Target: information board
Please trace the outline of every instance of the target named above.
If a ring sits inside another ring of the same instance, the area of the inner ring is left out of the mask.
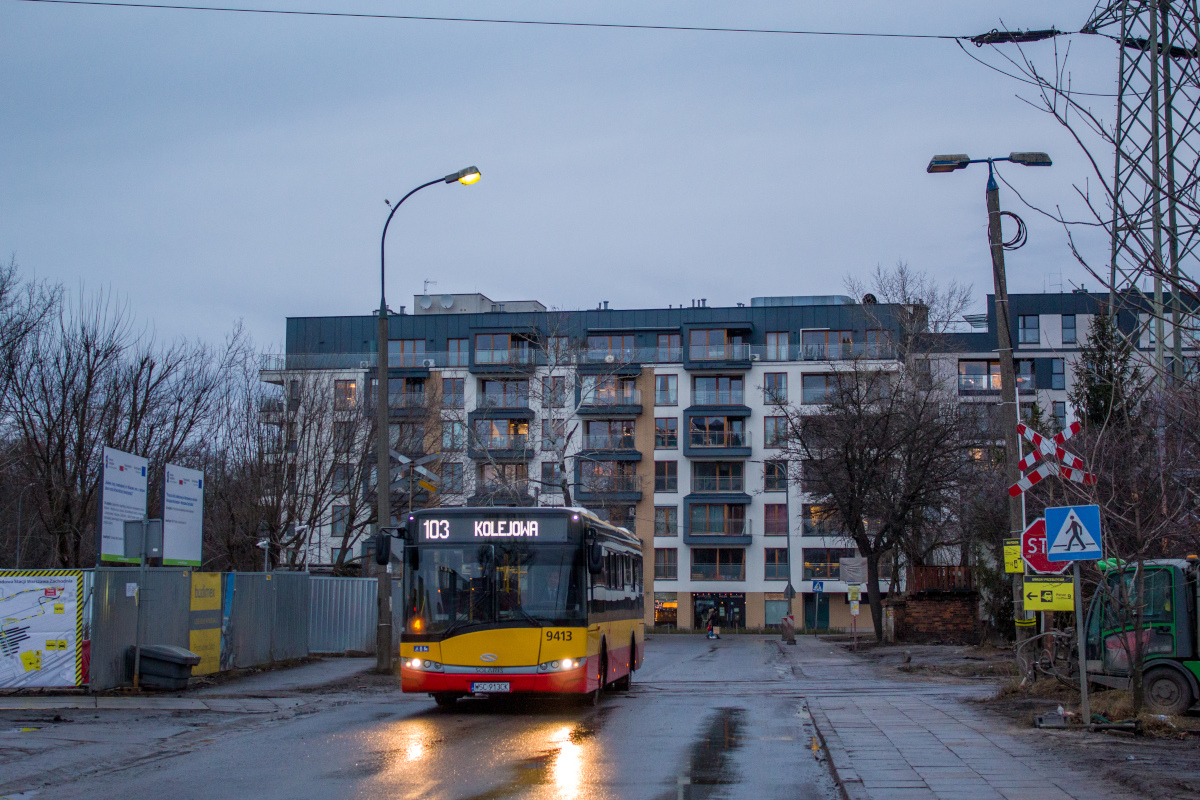
[[[131,520],[140,520],[146,517],[147,497],[147,476],[148,460],[113,448],[105,447],[101,474],[100,531],[100,560],[137,563],[137,559],[126,558],[124,554],[124,522]]]
[[[29,571],[0,571],[0,688],[40,688],[81,686],[87,681],[82,672],[82,653],[81,646],[83,617],[81,599],[83,592],[83,572],[78,570],[33,570]]]
[[[191,593],[189,623],[189,649],[201,657],[200,664],[192,668],[192,675],[216,674],[220,668],[222,617],[222,573],[203,573],[196,571],[191,574]]]
[[[1075,610],[1074,599],[1074,584],[1071,578],[1052,576],[1027,576],[1024,580],[1024,608],[1029,611],[1071,611]]]
[[[201,566],[202,557],[203,521],[203,472],[167,463],[165,470],[163,504],[163,565]]]

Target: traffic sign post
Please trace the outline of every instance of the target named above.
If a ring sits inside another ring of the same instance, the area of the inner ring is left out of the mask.
[[[819,594],[823,592],[823,581],[812,581],[812,590],[814,594]]]
[[[1035,572],[1045,574],[1055,574],[1062,573],[1068,568],[1069,564],[1052,562],[1047,556],[1046,524],[1044,519],[1039,518],[1031,523],[1023,533],[1020,540],[1021,546],[1021,555],[1025,563]]]

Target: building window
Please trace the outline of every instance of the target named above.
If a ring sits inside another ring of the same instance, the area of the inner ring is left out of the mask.
[[[655,449],[677,449],[678,445],[678,418],[655,418]]]
[[[352,380],[335,380],[334,385],[334,407],[338,410],[344,410],[356,408],[356,381]]]
[[[1019,336],[1018,340],[1020,344],[1040,344],[1040,336],[1039,315],[1020,315],[1018,319]]]
[[[853,331],[817,330],[815,331],[802,331],[802,355],[805,360],[834,360],[851,357],[853,353]]]
[[[466,429],[465,424],[459,421],[445,420],[442,425],[442,450],[448,452],[460,451],[464,448],[466,441]]]
[[[565,406],[567,393],[566,382],[566,376],[548,376],[543,383],[543,406],[551,408],[561,408]]]
[[[350,475],[350,465],[344,462],[334,463],[332,474],[332,489],[335,494],[340,495],[348,494],[351,490]]]
[[[678,580],[677,549],[671,548],[655,548],[655,580]]]
[[[678,492],[678,462],[674,461],[655,461],[655,492]]]
[[[1052,374],[1051,389],[1065,389],[1065,359],[1052,359]]]
[[[334,505],[332,508],[331,531],[331,538],[336,539],[344,538],[349,520],[349,506],[345,505]]]
[[[527,446],[528,428],[528,422],[524,420],[476,420],[474,433],[478,438],[481,447],[492,449],[523,449]]]
[[[745,514],[746,506],[739,504],[694,504],[690,507],[689,518],[689,532],[693,535],[718,535],[737,536],[750,535]]]
[[[1076,315],[1062,315],[1062,344],[1073,344],[1077,343],[1076,324]]]
[[[654,592],[654,625],[659,626],[673,625],[677,624],[678,596],[676,592]]]
[[[464,338],[457,338],[453,339],[448,339],[448,366],[455,367],[464,367],[469,365],[468,339]]]
[[[554,450],[558,450],[565,446],[566,432],[566,419],[543,419],[541,422],[541,445],[543,449]]]
[[[546,348],[547,346],[548,363],[556,365],[569,363],[570,356],[569,339],[567,336],[550,336],[547,340]]]
[[[689,334],[689,355],[691,360],[740,360],[749,358],[748,349],[743,342],[743,337],[739,334],[731,334],[723,329],[710,329],[708,330],[692,330]]]
[[[768,332],[766,335],[766,360],[771,361],[786,361],[789,357],[789,332]]]
[[[405,339],[390,341],[389,346],[389,366],[414,367],[422,367],[425,357],[425,339]]]
[[[529,389],[528,380],[482,380],[482,397],[478,399],[478,406],[483,407],[514,408],[528,408]]]
[[[1054,401],[1052,405],[1052,414],[1058,430],[1062,430],[1066,428],[1066,403],[1063,401]]]
[[[851,558],[855,556],[855,550],[842,548],[803,548],[803,580],[838,580],[840,576],[839,560],[843,558]]]
[[[460,409],[464,408],[465,402],[465,379],[461,378],[443,378],[442,383],[443,394],[442,401],[443,408]]]
[[[784,548],[765,548],[765,569],[764,580],[786,581],[790,579],[788,567],[788,550]]]
[[[654,536],[670,537],[678,536],[678,511],[677,507],[672,506],[670,507],[655,507]]]
[[[619,334],[617,335],[588,335],[587,340],[587,352],[589,361],[607,361],[607,356],[612,356],[614,361],[629,362],[634,358],[634,336],[629,334]]]
[[[779,460],[769,460],[764,463],[764,492],[787,491],[787,462]]]
[[[768,405],[785,405],[788,401],[787,373],[765,373],[764,378],[764,403]]]
[[[831,536],[836,535],[835,527],[832,523],[832,514],[822,506],[811,504],[802,504],[802,530],[804,536]]]
[[[784,504],[765,504],[764,509],[764,535],[787,535],[789,531],[788,505]]]
[[[785,446],[787,439],[787,418],[783,416],[769,416],[764,418],[764,439],[763,446],[766,448],[781,448]]]
[[[745,550],[740,548],[692,548],[691,580],[714,580],[741,581],[745,580]]]
[[[728,377],[712,376],[694,378],[692,403],[696,405],[741,405],[744,401],[743,387],[745,383],[741,377]]]
[[[692,492],[744,492],[744,462],[693,462],[692,467]]]
[[[561,464],[558,462],[543,462],[541,465],[541,481],[543,485],[543,491],[551,493],[561,493],[562,489],[562,475]]]
[[[345,453],[350,451],[353,443],[354,433],[353,422],[349,421],[335,421],[332,428],[334,448],[336,452]],[[295,441],[294,434],[291,430],[291,426],[295,423],[289,423],[289,444]]]
[[[477,364],[493,364],[526,363],[530,361],[529,340],[514,337],[509,334],[476,334],[475,341],[475,360]]]
[[[677,388],[678,380],[678,376],[674,375],[658,375],[655,379],[655,405],[677,405],[678,401],[678,392]]]
[[[834,387],[836,378],[830,374],[820,374],[816,375],[802,375],[802,404],[819,404],[827,402],[829,391]]]
[[[657,340],[657,356],[656,360],[659,362],[677,362],[681,361],[681,334],[659,334]]]
[[[481,491],[495,491],[501,489],[509,489],[519,491],[525,491],[528,477],[528,469],[525,463],[502,463],[500,464],[484,464],[479,467],[479,482]]]
[[[999,392],[1001,384],[1000,366],[998,361],[969,360],[959,360],[958,366],[959,393],[991,392]]]
[[[883,358],[888,356],[892,352],[891,345],[891,332],[887,330],[869,330],[865,332],[866,336],[866,342],[865,355],[869,358]]]
[[[441,466],[441,485],[440,490],[442,494],[461,494],[464,490],[464,464],[457,462],[443,462]]]
[[[630,449],[635,448],[635,420],[590,420],[584,422],[584,449]]]
[[[745,422],[744,418],[719,417],[690,417],[689,438],[691,447],[704,447],[725,448],[749,446],[745,430]]]
[[[641,405],[640,391],[636,387],[636,379],[628,378],[618,378],[611,376],[583,376],[581,383],[581,403],[591,405]]]
[[[1019,392],[1028,392],[1033,391],[1035,387],[1034,378],[1034,362],[1031,360],[1018,360],[1014,362],[1016,386]]]

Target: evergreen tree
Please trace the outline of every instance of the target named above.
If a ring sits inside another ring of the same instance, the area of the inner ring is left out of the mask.
[[[1114,318],[1101,312],[1095,316],[1086,342],[1080,351],[1080,359],[1076,367],[1075,379],[1070,398],[1080,422],[1085,425],[1100,425],[1121,426],[1135,419],[1143,382],[1140,370],[1131,364],[1133,347],[1119,329]]]

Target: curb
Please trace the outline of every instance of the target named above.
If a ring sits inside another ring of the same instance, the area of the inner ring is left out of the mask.
[[[814,711],[809,704],[809,711],[815,731],[826,752],[830,767],[844,800],[868,800],[869,796],[859,776],[850,766],[849,759],[839,737],[833,732],[827,736],[822,729],[822,724],[833,730],[824,712]]]

